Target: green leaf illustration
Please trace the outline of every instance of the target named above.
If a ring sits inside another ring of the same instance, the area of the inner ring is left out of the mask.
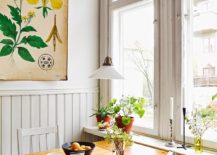
[[[32,36],[28,36],[26,39],[27,43],[31,46],[39,49],[42,48],[48,47],[47,46],[47,44],[43,41],[41,37],[34,35]]]
[[[13,45],[13,41],[9,39],[4,39],[0,41],[0,43],[7,45]]]
[[[41,9],[43,7],[41,6],[37,7],[35,8],[37,9]]]
[[[43,7],[43,15],[44,19],[48,14],[48,12],[46,8],[46,7]]]
[[[35,62],[35,61],[31,54],[30,53],[26,48],[22,47],[18,47],[18,53],[21,58],[27,61],[31,62]]]
[[[12,22],[8,17],[0,13],[0,29],[3,33],[3,35],[11,38],[15,40],[16,40],[17,33],[16,29],[16,25],[13,23]]]
[[[25,35],[20,42],[20,44],[25,43],[23,44],[27,44],[27,39]]]
[[[9,9],[10,7],[10,12],[13,20],[16,21],[17,24],[20,25],[21,25],[22,21],[19,9],[18,8],[14,8],[13,6],[8,5]]]
[[[43,6],[38,6],[40,7],[36,7],[36,9],[42,9],[42,13],[44,18],[46,18],[46,17],[48,14],[48,10],[53,10],[51,8]]]
[[[6,45],[1,49],[0,54],[0,56],[6,56],[12,53],[13,50],[11,46],[7,45]]]
[[[22,28],[21,32],[37,32],[35,28],[31,26],[27,26],[23,28]]]

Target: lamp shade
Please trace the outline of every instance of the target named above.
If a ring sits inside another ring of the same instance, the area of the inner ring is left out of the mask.
[[[102,66],[98,69],[91,75],[90,74],[89,78],[98,79],[124,79],[124,78],[121,74],[116,71],[115,67],[111,65],[112,66],[103,66],[105,65]]]
[[[98,79],[124,79],[124,77],[117,71],[116,70],[114,66],[112,64],[112,58],[108,56],[107,56],[104,61],[103,65],[98,69],[91,75],[90,74],[89,78]]]

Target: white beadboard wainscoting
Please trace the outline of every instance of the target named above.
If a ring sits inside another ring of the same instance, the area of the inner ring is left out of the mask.
[[[77,141],[85,138],[82,132],[84,126],[94,125],[95,121],[94,117],[89,117],[93,112],[97,105],[98,101],[98,91],[97,87],[92,89],[88,89],[62,90],[54,90],[50,91],[48,90],[34,91],[28,92],[30,91],[21,92],[17,91],[0,92],[0,155],[18,155],[17,132],[17,128],[28,128],[35,127],[52,126],[57,125],[59,126],[60,140],[60,144],[71,141]],[[39,144],[39,140],[43,137],[37,137],[37,136],[32,139],[26,139],[24,152],[28,152],[30,149],[30,144],[34,141]],[[52,142],[50,147],[52,148],[56,143],[53,139],[56,137],[49,136]]]

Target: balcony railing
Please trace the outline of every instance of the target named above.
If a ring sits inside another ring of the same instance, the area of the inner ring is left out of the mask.
[[[217,76],[211,77],[205,77],[201,76],[203,77],[194,77],[193,81],[194,79],[194,87],[213,87],[217,86]]]

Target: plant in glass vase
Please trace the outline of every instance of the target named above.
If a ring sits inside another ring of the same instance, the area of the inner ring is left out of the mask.
[[[186,117],[187,124],[189,125],[189,129],[194,136],[194,148],[196,152],[202,152],[203,150],[203,141],[202,137],[203,135],[208,129],[216,126],[217,116],[217,101],[215,101],[215,99],[217,96],[216,97],[212,97],[212,101],[210,102],[208,106],[202,108],[196,109],[192,111],[190,116],[188,117]]]
[[[144,116],[145,112],[145,107],[146,101],[144,97],[139,98],[127,96],[128,97],[124,97],[119,100],[115,99],[113,99],[109,102],[109,106],[113,111],[113,115],[115,118],[116,123],[118,127],[123,129],[126,133],[130,133],[134,120],[134,116],[138,115],[141,119]]]
[[[132,135],[128,134],[120,128],[119,128],[115,125],[113,125],[113,126],[107,129],[106,128],[106,133],[105,140],[109,142],[109,143],[114,142],[116,155],[124,155],[125,146],[133,145],[132,144]]]

